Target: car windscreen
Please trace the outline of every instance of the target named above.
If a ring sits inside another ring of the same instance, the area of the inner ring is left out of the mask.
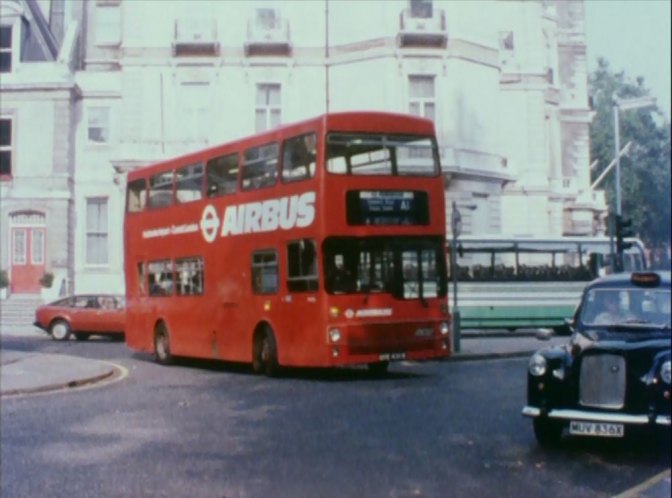
[[[644,327],[649,326],[657,328],[670,328],[670,306],[671,294],[669,289],[619,288],[597,288],[589,290],[585,295],[582,305],[580,320],[587,325],[604,326],[638,325]]]

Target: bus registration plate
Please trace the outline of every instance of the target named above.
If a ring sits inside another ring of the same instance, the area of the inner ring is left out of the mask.
[[[396,353],[388,353],[380,354],[379,359],[382,361],[395,361],[404,360],[406,356],[404,352],[398,352]]]
[[[570,434],[574,435],[610,437],[620,438],[624,436],[624,428],[622,424],[602,423],[583,422],[577,421],[571,421],[570,426]]]

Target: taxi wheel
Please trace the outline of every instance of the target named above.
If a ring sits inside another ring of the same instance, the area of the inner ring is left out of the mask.
[[[548,446],[556,444],[560,441],[563,428],[562,424],[556,421],[542,418],[535,418],[533,421],[533,426],[536,439],[541,446]]]
[[[71,330],[70,326],[67,321],[63,320],[56,320],[51,324],[50,328],[50,332],[53,340],[60,341],[64,341],[69,339],[71,335]]]
[[[157,363],[164,365],[169,365],[173,363],[173,357],[170,350],[170,343],[169,334],[166,326],[162,322],[155,328],[154,341],[154,352]]]
[[[253,347],[253,372],[260,374],[265,374],[270,377],[278,375],[279,370],[279,366],[277,358],[277,347],[275,338],[272,330],[268,327],[255,335]]]
[[[380,362],[370,363],[367,366],[370,373],[375,376],[380,376],[384,375],[387,371],[389,366],[389,361],[384,361]]]
[[[85,341],[89,339],[90,338],[90,334],[86,333],[76,333],[74,334],[77,341]]]

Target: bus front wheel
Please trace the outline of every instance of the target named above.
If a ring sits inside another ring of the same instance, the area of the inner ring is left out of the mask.
[[[164,365],[168,365],[173,363],[173,359],[170,348],[170,343],[169,334],[165,324],[161,323],[155,328],[154,341],[154,352],[157,363]]]
[[[277,357],[277,347],[275,338],[273,332],[269,327],[256,334],[253,346],[253,371],[258,374],[265,374],[269,376],[273,376],[277,375],[279,368]]]

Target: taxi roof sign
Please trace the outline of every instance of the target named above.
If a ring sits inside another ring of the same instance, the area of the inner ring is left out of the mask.
[[[631,274],[631,281],[634,285],[643,286],[647,286],[652,287],[660,285],[661,279],[659,274],[652,272],[637,272]]]

